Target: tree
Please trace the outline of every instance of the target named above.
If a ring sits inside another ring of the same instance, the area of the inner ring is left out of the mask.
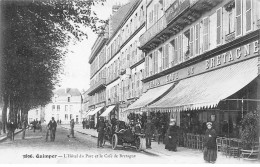
[[[1,26],[3,25],[2,39],[3,49],[1,70],[2,74],[1,79],[1,87],[0,92],[4,102],[2,114],[2,119],[5,131],[7,106],[9,107],[11,119],[17,120],[18,110],[21,110],[23,114],[27,114],[29,110],[40,105],[45,105],[51,100],[53,87],[59,82],[59,76],[63,63],[64,57],[67,52],[66,46],[72,41],[81,40],[88,36],[82,27],[89,27],[95,32],[103,32],[103,25],[107,21],[99,20],[96,15],[92,10],[92,6],[98,3],[103,3],[104,0],[79,0],[75,1],[65,0],[47,0],[43,1],[29,0],[15,0],[17,1],[1,0],[2,18]]]

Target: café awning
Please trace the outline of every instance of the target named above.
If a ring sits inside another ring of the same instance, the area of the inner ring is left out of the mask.
[[[91,116],[94,115],[104,107],[97,107],[97,108],[91,111],[87,114],[87,116]]]
[[[192,77],[182,80],[177,84],[175,88],[171,90],[168,94],[159,100],[148,107],[152,111],[174,111],[191,110],[205,108],[209,108],[216,107],[220,101],[225,99],[232,95],[244,87],[248,84],[258,76],[258,58],[254,58],[249,60],[229,66],[209,72]]]
[[[86,116],[87,118],[88,113],[89,113],[94,109],[91,109],[87,111],[83,114],[84,119]]]
[[[104,117],[108,116],[108,115],[115,107],[115,105],[111,105],[113,106],[109,106],[100,116],[100,117]]]
[[[145,93],[136,101],[128,107],[126,111],[136,111],[136,112],[141,110],[141,108],[143,108],[147,106],[155,101],[159,99],[169,92],[174,86],[175,85],[174,83],[170,83],[170,84],[165,85],[151,89],[150,89]]]

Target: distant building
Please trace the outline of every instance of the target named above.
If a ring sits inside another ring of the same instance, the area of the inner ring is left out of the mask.
[[[59,89],[54,92],[54,97],[53,95],[52,103],[49,103],[45,108],[45,120],[48,122],[53,117],[54,117],[56,121],[60,119],[62,124],[69,124],[70,120],[73,119],[76,123],[80,123],[81,122],[82,108],[81,103],[82,105],[82,98],[81,94],[78,89],[74,88],[68,88],[64,89]]]
[[[33,122],[31,121],[37,120],[43,122],[44,122],[45,116],[45,108],[43,107],[37,107],[39,108],[32,109],[29,111],[28,112],[28,122]]]

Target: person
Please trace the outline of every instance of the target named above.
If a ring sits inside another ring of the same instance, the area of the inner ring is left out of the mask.
[[[106,126],[103,118],[101,116],[100,119],[97,124],[97,130],[98,134],[97,145],[98,149],[100,147],[103,147],[103,142],[105,130]]]
[[[25,135],[27,126],[27,124],[26,120],[23,120],[22,125],[22,139],[25,139]]]
[[[61,119],[59,122],[60,126],[61,124]]]
[[[89,129],[89,120],[87,118],[85,122],[86,122],[86,129]]]
[[[50,126],[49,123],[46,127],[46,131],[47,129],[46,134],[46,141],[47,143],[50,133]]]
[[[166,135],[166,138],[165,149],[168,149],[170,151],[175,151],[175,152],[177,151],[177,147],[178,139],[179,128],[176,124],[176,120],[175,119],[171,119],[170,122]]]
[[[10,123],[10,135],[12,142],[14,139],[14,134],[16,127],[15,123],[12,121]]]
[[[2,125],[3,127],[1,120],[0,123],[0,136],[2,131]]]
[[[69,133],[68,137],[72,136],[72,138],[75,138],[74,133],[74,128],[75,124],[74,119],[71,119],[70,124],[70,135]]]
[[[33,132],[35,132],[37,123],[35,119],[32,124],[33,126]]]
[[[216,138],[217,134],[216,136],[216,131],[212,128],[212,124],[213,123],[209,122],[207,124],[207,129],[205,133],[204,146],[204,160],[207,162],[211,163],[215,163],[215,162],[217,158],[217,147]]]
[[[90,119],[90,129],[94,129],[94,118],[93,115]]]
[[[54,141],[55,139],[55,135],[57,126],[56,120],[55,122],[54,117],[52,117],[52,119],[48,124],[50,131],[50,137],[51,141],[55,142]]]
[[[84,130],[85,128],[85,119],[83,119],[82,124]]]
[[[154,129],[155,129],[153,124],[152,123],[150,118],[148,118],[147,121],[147,123],[145,123],[144,128],[145,135],[146,141],[146,147],[147,149],[151,149],[151,139],[154,133]]]

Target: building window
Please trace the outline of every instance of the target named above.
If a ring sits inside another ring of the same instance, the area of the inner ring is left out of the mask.
[[[68,120],[68,114],[65,114],[65,120]]]
[[[57,105],[57,111],[60,111],[60,105]]]
[[[70,102],[70,97],[68,97],[68,102]]]
[[[52,111],[56,110],[55,109],[55,105],[52,105]]]
[[[183,50],[184,60],[188,60],[190,55],[190,42],[191,36],[190,29],[188,30],[185,32],[184,31],[183,40]]]
[[[70,120],[73,119],[73,115],[71,113],[70,116]]]
[[[65,112],[69,111],[68,110],[68,105],[65,105]]]

